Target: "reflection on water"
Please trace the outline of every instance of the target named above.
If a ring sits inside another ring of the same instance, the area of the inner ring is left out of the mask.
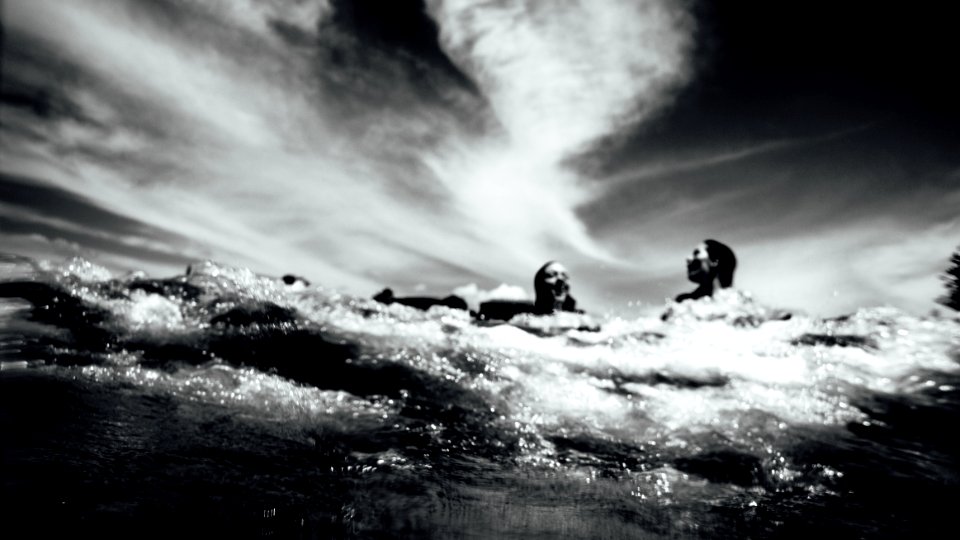
[[[463,311],[437,307],[427,313],[316,289],[294,289],[242,269],[197,264],[189,275],[160,280],[134,275],[117,278],[83,260],[52,268],[13,258],[4,261],[0,294],[0,390],[5,506],[13,517],[4,530],[43,533],[305,537],[516,537],[521,538],[796,537],[828,532],[857,537],[899,537],[938,531],[950,523],[949,507],[960,492],[956,445],[949,430],[960,418],[957,321],[942,317],[919,318],[889,309],[868,309],[840,319],[820,320],[767,308],[742,293],[659,309],[635,320],[595,316],[601,332],[576,331],[577,322],[551,318],[524,321],[522,326],[475,326]]]

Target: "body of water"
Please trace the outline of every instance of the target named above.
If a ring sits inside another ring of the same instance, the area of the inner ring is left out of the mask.
[[[58,266],[7,255],[0,262],[0,429],[2,433],[3,537],[98,537],[455,538],[923,538],[949,536],[960,495],[959,445],[953,432],[960,420],[960,322],[947,316],[920,317],[886,308],[864,309],[843,318],[821,319],[769,309],[743,293],[653,308],[635,319],[593,315],[601,331],[585,331],[575,315],[525,319],[518,325],[477,325],[466,312],[438,307],[427,312],[282,281],[211,263],[194,265],[189,274],[159,280],[138,274],[120,276],[78,259]]]

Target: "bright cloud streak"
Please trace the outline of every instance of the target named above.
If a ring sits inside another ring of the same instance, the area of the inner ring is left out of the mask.
[[[42,41],[87,75],[81,81],[63,81],[62,91],[97,125],[62,118],[44,134],[49,142],[70,151],[39,150],[65,165],[69,173],[51,176],[41,161],[19,169],[94,198],[104,206],[209,245],[221,256],[269,272],[299,271],[334,286],[370,288],[403,275],[426,258],[476,274],[445,278],[446,283],[461,283],[485,276],[494,281],[527,282],[534,268],[555,254],[608,258],[573,211],[589,195],[560,160],[586,143],[641,120],[669,101],[669,92],[685,81],[689,23],[667,2],[583,2],[551,7],[495,7],[458,2],[430,3],[448,49],[459,64],[478,81],[496,116],[483,122],[504,127],[477,134],[443,111],[425,106],[396,109],[372,103],[359,117],[343,116],[354,96],[333,94],[320,83],[324,77],[366,85],[391,84],[376,73],[330,74],[338,66],[319,64],[317,55],[292,48],[271,29],[278,20],[319,41],[336,38],[317,32],[319,18],[330,14],[326,3],[305,1],[172,3],[188,13],[182,23],[171,25],[137,2],[11,1],[7,15],[12,28]],[[401,86],[383,89],[395,97],[414,90]]]

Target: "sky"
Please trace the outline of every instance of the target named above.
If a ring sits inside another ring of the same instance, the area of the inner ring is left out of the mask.
[[[826,316],[884,304],[925,314],[944,289],[939,277],[960,240],[960,85],[954,76],[958,47],[950,34],[959,8],[924,0],[893,6],[863,1],[551,0],[6,0],[0,3],[0,252],[57,260],[78,255],[118,271],[140,270],[163,278],[200,259],[247,267],[267,275],[297,274],[327,288],[368,297],[388,285],[398,296],[464,294],[472,303],[494,289],[532,296],[532,276],[546,260],[560,260],[570,269],[573,295],[587,311],[630,314],[695,287],[685,279],[684,258],[705,238],[730,244],[740,261],[734,284],[764,304]]]

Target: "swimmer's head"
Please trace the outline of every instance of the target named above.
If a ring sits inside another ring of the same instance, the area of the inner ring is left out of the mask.
[[[570,282],[568,270],[561,264],[555,261],[550,261],[538,270],[534,279],[534,287],[536,298],[535,302],[538,307],[547,308],[551,310],[560,310],[569,296]]]
[[[711,239],[707,239],[695,248],[691,256],[686,259],[688,280],[701,284],[707,284],[716,279],[722,288],[732,287],[733,281],[733,276],[737,261],[732,249],[720,242]]]
[[[282,277],[282,280],[286,285],[291,286],[307,287],[311,284],[309,281],[302,277],[290,274],[287,274]]]

